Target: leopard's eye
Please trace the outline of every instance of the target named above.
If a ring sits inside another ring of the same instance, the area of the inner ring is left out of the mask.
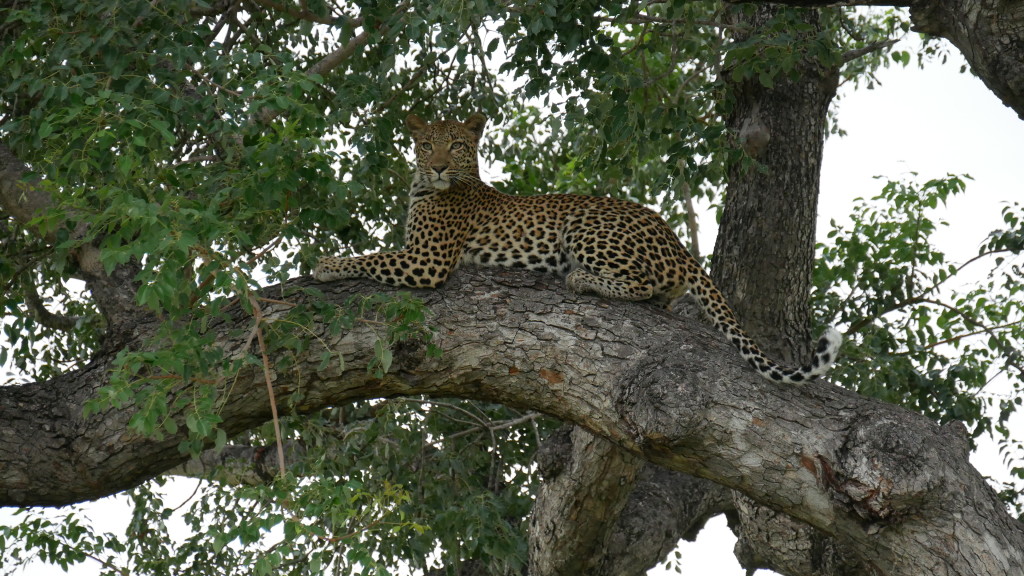
[[[432,144],[429,142],[421,142],[420,144],[420,148],[425,151],[431,151],[432,149]]]
[[[464,143],[460,141],[456,141],[451,144],[450,149],[451,151],[459,150],[465,147],[465,143]]]

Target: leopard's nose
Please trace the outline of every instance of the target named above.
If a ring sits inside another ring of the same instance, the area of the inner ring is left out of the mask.
[[[447,169],[447,165],[434,165],[430,168],[439,176]]]

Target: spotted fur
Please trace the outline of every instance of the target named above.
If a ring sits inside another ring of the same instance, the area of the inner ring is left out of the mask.
[[[412,114],[405,121],[414,138],[418,166],[411,187],[404,250],[349,258],[322,257],[313,276],[322,281],[349,278],[368,278],[391,285],[430,289],[441,284],[460,263],[523,268],[565,275],[568,287],[578,293],[591,293],[623,300],[656,300],[666,304],[690,290],[706,315],[758,372],[768,379],[795,384],[824,374],[834,362],[842,336],[830,327],[818,342],[811,365],[786,369],[768,358],[742,330],[721,292],[668,226],[656,213],[638,204],[611,198],[558,194],[521,197],[502,194],[479,179],[477,148],[487,119],[481,114],[472,114],[465,122],[445,121],[429,124]]]

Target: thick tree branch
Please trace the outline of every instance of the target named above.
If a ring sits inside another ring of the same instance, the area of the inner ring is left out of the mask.
[[[737,492],[733,492],[734,516],[737,521],[730,524],[739,539],[734,552],[741,565],[750,572],[763,568],[786,574],[805,576],[878,576],[870,562],[863,561],[840,539],[830,537],[822,532],[759,504]]]
[[[771,384],[755,375],[716,332],[645,304],[613,302],[567,294],[558,279],[519,272],[462,270],[440,290],[415,293],[428,305],[442,358],[427,358],[423,347],[407,346],[396,351],[391,372],[381,380],[365,372],[377,337],[372,327],[361,325],[333,338],[324,327],[310,326],[331,350],[344,355],[345,365],[320,366],[322,349],[317,342],[275,377],[274,386],[280,403],[306,411],[368,398],[423,394],[434,397],[468,397],[542,411],[580,426],[662,466],[713,480],[847,542],[883,574],[1011,574],[1024,570],[1024,529],[1008,515],[997,497],[968,462],[969,445],[961,427],[941,428],[922,416],[818,382],[795,388]],[[0,505],[55,505],[115,493],[185,461],[177,448],[182,437],[144,438],[128,431],[129,407],[82,418],[82,406],[109,377],[110,359],[105,357],[79,372],[45,383],[0,388],[0,460],[9,464],[0,471]],[[268,420],[269,412],[261,370],[253,366],[231,376],[233,384],[220,412],[229,436]],[[230,355],[248,352],[244,336],[253,321],[240,311],[236,320],[216,327],[220,344]],[[390,291],[366,281],[320,286],[329,300],[340,304],[353,295]],[[285,311],[265,310],[270,322]]]
[[[600,564],[604,576],[643,576],[648,570],[664,560],[676,547],[680,539],[693,541],[710,518],[732,510],[732,491],[707,480],[647,463],[638,474],[631,497],[619,517]]]
[[[1017,112],[1019,118],[1024,119],[1024,33],[1024,3],[1000,0],[917,0],[911,2],[911,18],[915,30],[947,39],[961,51],[974,72],[1003,103]]]
[[[706,480],[660,467],[632,456],[620,448],[579,428],[564,426],[545,441],[537,455],[538,469],[544,479],[533,509],[529,531],[531,574],[610,576],[642,576],[665,559],[681,539],[693,540],[711,517],[734,509],[732,491]]]
[[[1024,3],[998,0],[855,0],[844,2],[835,2],[827,0],[729,0],[735,3],[776,4],[809,7],[844,6],[888,6],[909,8],[913,30],[947,39],[961,51],[973,71],[1004,104],[1014,110],[1020,118],[1024,119],[1024,19]]]
[[[529,533],[530,551],[530,574],[558,575],[605,574],[599,568],[617,519],[631,496],[637,474],[644,466],[644,460],[599,437],[579,428],[574,428],[569,435],[569,443],[571,447],[560,473],[546,478],[534,505]]]

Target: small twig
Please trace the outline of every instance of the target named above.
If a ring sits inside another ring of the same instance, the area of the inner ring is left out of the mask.
[[[249,299],[256,322],[254,329],[261,353],[264,376],[267,388],[276,440],[279,469],[282,478],[286,473],[283,441],[275,396],[272,384],[269,358],[261,326],[264,318],[257,298],[250,295]]]
[[[293,302],[263,297],[258,297],[257,300],[261,302],[264,302],[272,304],[281,305],[289,308],[293,308],[297,306],[297,304]]]
[[[485,430],[492,432],[517,426],[524,423],[533,421],[540,417],[540,413],[533,412],[515,419],[506,420],[496,424],[482,424],[478,429],[468,429],[451,435],[445,436],[444,440],[452,440],[474,433]]]
[[[899,42],[899,39],[891,39],[885,41],[873,43],[858,49],[848,51],[843,54],[842,59],[843,63],[848,63],[870,53],[884,49],[892,46]]]

